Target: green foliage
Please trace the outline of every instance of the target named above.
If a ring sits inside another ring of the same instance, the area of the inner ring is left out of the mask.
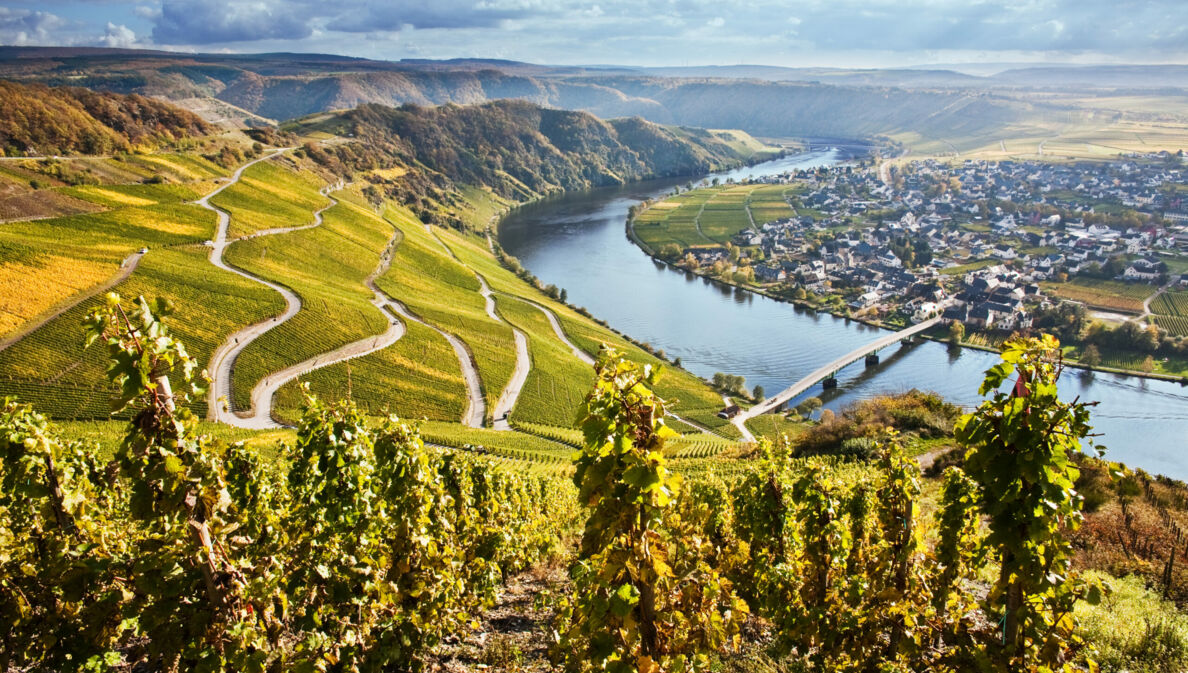
[[[588,511],[579,560],[570,571],[576,587],[573,598],[562,606],[560,617],[563,631],[556,649],[568,670],[647,671],[705,670],[711,653],[733,643],[747,608],[708,561],[720,552],[711,539],[687,532],[690,524],[673,511],[682,481],[668,470],[663,453],[664,440],[676,434],[664,425],[664,404],[652,391],[657,373],[649,367],[641,367],[609,348],[600,355],[595,384],[580,413],[585,446],[575,457],[577,469],[573,480]]]
[[[980,394],[992,393],[991,398],[956,424],[957,439],[968,447],[964,469],[982,488],[982,509],[989,522],[985,544],[1000,564],[1000,573],[986,600],[986,610],[1001,620],[1002,647],[998,659],[1016,671],[1039,667],[1060,668],[1068,650],[1080,644],[1072,611],[1079,600],[1099,601],[1103,592],[1099,584],[1084,580],[1071,569],[1072,550],[1066,534],[1077,529],[1082,521],[1081,497],[1073,487],[1078,475],[1072,456],[1081,450],[1080,442],[1089,434],[1089,404],[1061,402],[1056,387],[1062,367],[1058,340],[1048,335],[1037,338],[1018,338],[1003,344],[1003,362],[987,370]],[[1005,390],[1000,389],[1013,373],[1016,381]]]
[[[62,442],[40,416],[8,399],[0,412],[0,567],[0,665],[34,671],[127,669],[136,666],[163,671],[310,671],[417,670],[442,635],[460,631],[490,601],[501,578],[553,553],[574,511],[570,492],[547,479],[504,474],[485,461],[426,449],[414,428],[391,417],[375,428],[350,404],[325,405],[311,397],[288,458],[287,478],[243,444],[226,445],[194,432],[196,423],[184,404],[186,395],[199,392],[194,361],[160,321],[166,307],[140,300],[127,312],[114,294],[87,321],[92,340],[103,340],[111,357],[109,374],[134,414],[111,469],[102,467],[88,445]]]

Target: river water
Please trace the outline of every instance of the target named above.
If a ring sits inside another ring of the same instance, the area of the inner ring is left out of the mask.
[[[830,360],[875,339],[882,330],[826,314],[816,313],[681,272],[653,261],[627,238],[624,225],[630,205],[671,192],[674,185],[688,182],[668,180],[568,194],[526,206],[511,213],[499,225],[499,243],[543,281],[567,289],[569,303],[583,306],[621,331],[681,359],[683,367],[707,379],[717,371],[745,376],[748,386],[762,385],[769,397]],[[1093,414],[1093,424],[1109,459],[1188,481],[1188,389],[1176,383],[1068,369],[1061,380],[1062,396],[1100,402]],[[954,350],[933,341],[882,350],[880,364],[868,368],[860,361],[842,371],[837,389],[825,393],[818,387],[803,396],[817,395],[833,411],[854,400],[914,388],[936,391],[952,402],[971,408],[980,402],[977,392],[984,371],[998,360],[995,354],[968,349]],[[740,179],[838,163],[840,156],[836,149],[805,153],[716,175]]]

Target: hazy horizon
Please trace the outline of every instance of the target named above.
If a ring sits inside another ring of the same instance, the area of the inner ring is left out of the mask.
[[[621,0],[581,3],[570,0],[440,0],[433,2],[380,2],[360,0],[326,3],[296,0],[7,0],[0,4],[0,44],[11,46],[97,46],[228,53],[287,52],[323,53],[388,60],[408,59],[492,58],[553,65],[619,65],[636,67],[757,66],[867,68],[944,67],[964,71],[995,65],[1188,64],[1188,3],[1175,0],[1136,2],[1041,0],[972,3],[959,0],[843,0],[824,2]]]

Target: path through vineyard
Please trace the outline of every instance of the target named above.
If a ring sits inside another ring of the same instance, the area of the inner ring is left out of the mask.
[[[480,284],[480,292],[485,299],[487,315],[494,321],[508,324],[513,331],[516,354],[515,366],[511,376],[496,402],[493,412],[493,427],[498,430],[511,430],[508,417],[515,406],[530,371],[531,363],[527,337],[521,330],[507,322],[496,312],[496,300],[485,278],[475,270],[467,266],[441,238],[437,236],[430,225],[426,225],[427,229],[455,261],[472,272]]]
[[[467,387],[469,403],[461,422],[472,427],[482,427],[485,416],[485,405],[476,366],[468,349],[460,339],[421,320],[396,300],[380,290],[374,281],[389,269],[393,253],[401,238],[397,229],[389,240],[376,268],[364,282],[373,295],[371,303],[385,315],[390,324],[385,331],[320,354],[270,374],[256,383],[251,392],[251,408],[238,414],[227,407],[225,401],[232,399],[233,368],[240,353],[257,338],[296,316],[303,306],[300,297],[288,288],[227,264],[222,258],[227,246],[234,242],[226,237],[231,217],[229,213],[211,204],[210,199],[240,180],[244,171],[253,164],[273,158],[293,148],[281,148],[240,167],[226,183],[196,203],[217,213],[219,222],[210,257],[211,263],[220,268],[262,284],[280,293],[287,304],[281,315],[247,327],[230,335],[212,356],[209,369],[212,378],[209,417],[213,420],[244,428],[259,429],[280,427],[272,416],[273,402],[277,391],[288,382],[317,369],[367,355],[396,343],[406,331],[400,317],[417,322],[442,334],[455,350]],[[325,211],[338,204],[327,187],[320,192],[332,202],[314,213],[314,221],[310,224],[261,230],[244,238],[285,234],[321,226]],[[333,188],[340,189],[345,185],[340,183]]]

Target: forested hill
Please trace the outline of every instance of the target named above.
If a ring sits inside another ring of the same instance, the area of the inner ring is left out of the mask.
[[[128,150],[135,146],[154,146],[189,136],[205,135],[213,130],[209,125],[193,113],[170,104],[139,96],[98,92],[72,87],[51,88],[40,84],[22,84],[0,80],[0,148],[8,155],[43,154],[104,154]]]
[[[762,146],[743,134],[686,129],[671,129],[637,118],[603,121],[587,113],[543,108],[527,102],[504,100],[473,106],[446,105],[433,108],[407,105],[398,108],[369,104],[330,117],[324,116],[292,126],[305,132],[323,130],[353,139],[359,147],[397,159],[406,166],[423,165],[456,183],[487,186],[503,197],[518,199],[567,190],[617,184],[652,177],[694,175],[733,165],[754,157]]]

